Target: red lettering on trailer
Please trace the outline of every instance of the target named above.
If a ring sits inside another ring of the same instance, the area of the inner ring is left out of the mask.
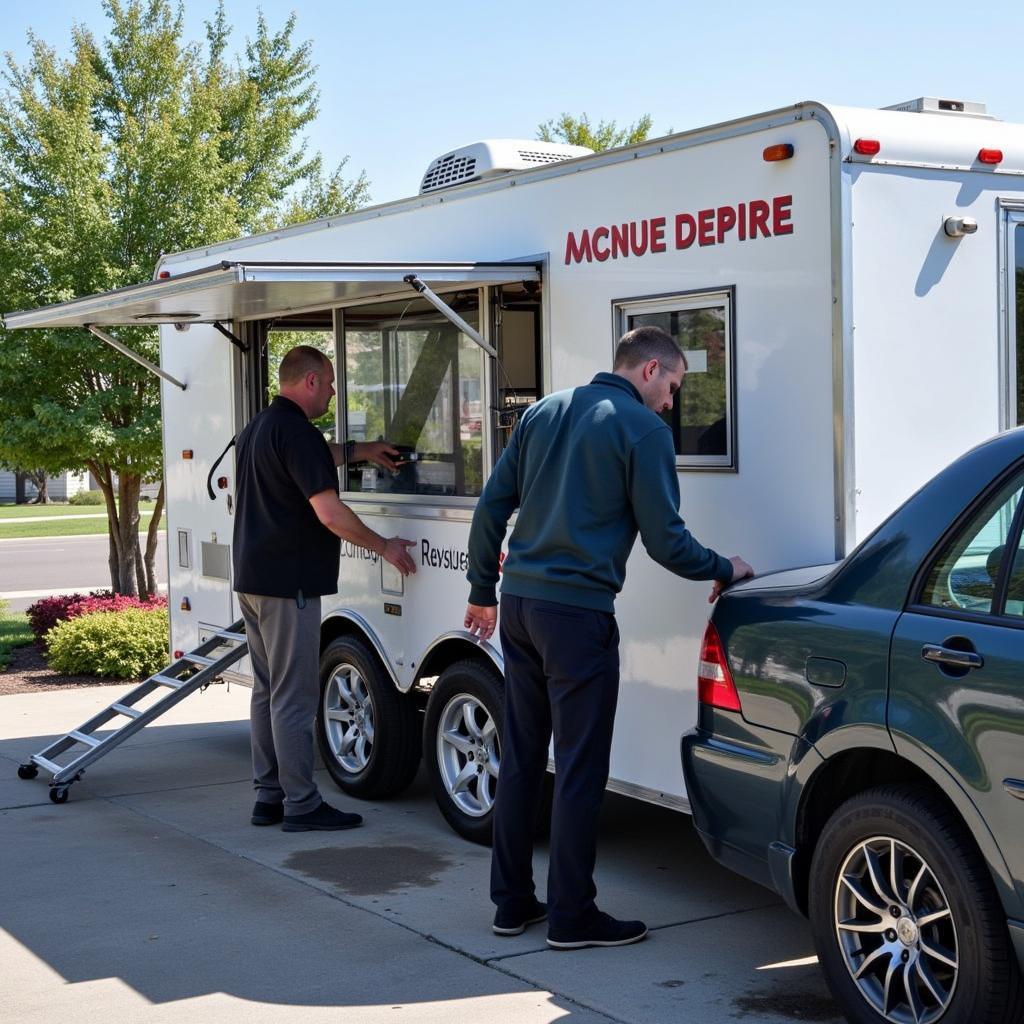
[[[713,223],[714,213],[714,209],[706,209],[698,212],[697,218],[698,226],[698,245],[705,246],[714,244]]]
[[[724,241],[726,233],[734,228],[737,219],[735,210],[730,206],[718,207],[717,214],[717,223],[716,240],[719,245]]]
[[[696,236],[696,223],[693,217],[689,214],[684,213],[676,215],[675,219],[676,239],[675,244],[677,249],[684,249],[689,247],[693,242]],[[686,234],[684,236],[684,226],[686,230]]]
[[[642,256],[646,251],[648,243],[648,228],[647,221],[644,220],[638,223],[634,221],[629,223],[630,247],[631,251],[634,256]],[[638,241],[637,234],[638,226],[642,231]]]
[[[793,226],[790,221],[791,213],[792,195],[774,197],[772,201],[773,221],[773,235],[793,234]]]
[[[667,249],[664,240],[664,229],[666,221],[665,217],[655,217],[650,222],[650,233],[651,239],[650,244],[651,252],[663,252]]]
[[[678,212],[673,215],[675,250],[688,249],[695,241],[702,247],[725,244],[732,232],[739,242],[795,233],[792,218],[793,195],[780,195],[767,200],[757,199],[703,209],[695,212]],[[667,216],[657,216],[630,221],[567,232],[565,263],[602,262],[663,252],[667,250],[666,234]]]
[[[569,232],[567,238],[565,261],[567,265],[571,262],[579,263],[584,260],[588,263],[592,261],[592,252],[589,234],[589,230],[584,229],[578,244],[573,231]]]
[[[625,257],[629,255],[629,224],[625,223],[620,225],[613,225],[611,229],[611,236],[612,258]]]
[[[759,229],[765,237],[770,237],[770,231],[768,227],[768,219],[770,212],[770,207],[768,203],[762,200],[754,200],[749,204],[750,216],[750,228],[749,233],[751,239],[756,239]]]

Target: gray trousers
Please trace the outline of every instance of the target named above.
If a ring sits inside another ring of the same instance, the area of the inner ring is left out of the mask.
[[[316,809],[322,801],[314,779],[314,726],[319,694],[319,637],[321,622],[321,598],[307,599],[303,608],[299,608],[295,599],[237,593],[246,629],[254,680],[250,709],[253,777],[258,801],[283,805],[284,815],[301,815]]]

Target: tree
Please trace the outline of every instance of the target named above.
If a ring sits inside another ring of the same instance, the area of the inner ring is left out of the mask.
[[[538,138],[547,142],[558,142],[587,147],[598,152],[609,149],[643,142],[650,136],[652,121],[650,114],[645,114],[632,124],[620,129],[615,121],[601,121],[594,127],[585,111],[577,118],[563,111],[559,118],[547,121],[538,126]]]
[[[105,0],[110,36],[101,42],[76,25],[68,59],[30,34],[31,57],[20,67],[9,56],[0,104],[0,309],[27,309],[150,279],[162,251],[181,250],[308,218],[350,211],[368,199],[365,176],[348,181],[342,175],[345,162],[326,174],[320,154],[309,155],[301,133],[319,112],[310,44],[294,42],[295,15],[274,33],[260,14],[255,37],[232,63],[226,59],[230,30],[221,4],[207,28],[205,46],[183,40],[183,7],[168,0]],[[143,482],[161,477],[159,394],[156,378],[81,329],[0,333],[0,458],[9,464],[60,470],[88,465],[104,493],[110,524],[110,575],[116,593],[154,592],[153,564],[164,492],[160,487],[143,557],[139,542],[139,491]],[[118,338],[155,363],[159,345],[153,328],[118,328]]]

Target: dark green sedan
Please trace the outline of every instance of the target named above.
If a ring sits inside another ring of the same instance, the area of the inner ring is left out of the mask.
[[[698,727],[682,738],[682,757],[694,822],[710,852],[725,865],[780,892],[792,907],[809,916],[822,969],[840,1006],[852,1022],[975,1024],[1024,1021],[1024,432],[1022,428],[1001,435],[964,455],[924,487],[844,560],[836,565],[766,575],[727,591],[714,610],[701,654]]]

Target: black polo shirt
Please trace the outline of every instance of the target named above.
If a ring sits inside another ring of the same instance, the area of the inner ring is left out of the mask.
[[[338,492],[338,474],[327,442],[296,403],[279,395],[240,432],[236,444],[236,506],[233,540],[234,589],[239,592],[273,597],[320,596],[337,592],[341,540],[320,523],[308,498],[329,489]]]

